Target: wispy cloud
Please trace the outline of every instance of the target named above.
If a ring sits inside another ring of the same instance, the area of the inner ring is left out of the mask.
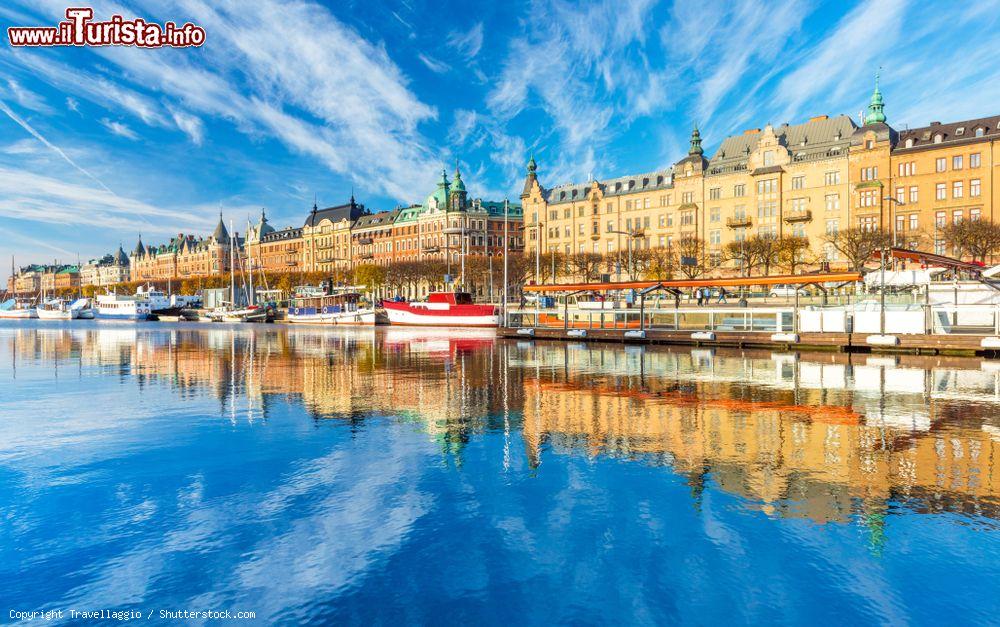
[[[15,101],[22,107],[40,113],[49,114],[53,113],[53,109],[46,103],[43,97],[24,87],[16,81],[12,79],[7,79],[5,88],[0,88],[0,94],[11,98]]]
[[[424,53],[418,53],[418,58],[427,68],[436,73],[442,74],[447,72],[451,69],[449,65],[436,59],[435,59]]]
[[[108,118],[102,118],[99,122],[113,134],[119,136],[132,140],[138,140],[139,138],[138,134],[125,124],[120,122],[111,120]]]
[[[479,53],[482,47],[483,41],[483,30],[484,26],[482,22],[478,22],[475,26],[468,30],[464,31],[453,31],[448,35],[447,44],[461,54],[467,61],[476,57]]]
[[[74,161],[60,148],[50,142],[29,124],[19,116],[2,100],[0,100],[0,110],[44,145],[61,157],[67,163],[75,169],[97,183],[108,193],[112,193],[110,189],[101,181],[87,170],[80,166]]]
[[[74,112],[79,113],[79,102],[75,98],[71,97],[67,97],[65,101],[68,109]]]

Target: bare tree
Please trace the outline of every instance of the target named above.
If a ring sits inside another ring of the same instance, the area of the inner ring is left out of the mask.
[[[742,240],[729,242],[723,250],[724,259],[736,261],[739,265],[741,274],[745,276],[749,276],[750,272],[757,264],[757,248],[747,245],[747,240]]]
[[[779,239],[779,255],[780,261],[788,270],[789,274],[795,274],[797,267],[806,263],[806,256],[810,251],[810,243],[808,238],[800,236],[790,236]]]
[[[649,249],[649,257],[647,269],[647,276],[651,279],[671,279],[676,271],[677,263],[677,258],[676,253],[673,248],[668,246]]]
[[[963,220],[944,227],[941,232],[944,240],[952,249],[956,257],[970,257],[976,261],[983,262],[1000,252],[1000,226],[990,221],[978,220]]]
[[[856,272],[861,271],[865,264],[881,249],[891,244],[891,235],[879,229],[864,229],[857,227],[852,228],[828,234],[825,239],[837,252],[847,260],[851,269]]]
[[[678,255],[680,258],[680,271],[687,279],[693,279],[703,274],[705,270],[704,263],[704,243],[701,239],[694,236],[686,236],[681,239],[678,246]]]
[[[598,253],[592,253],[582,252],[570,256],[567,261],[567,266],[573,274],[582,278],[586,282],[598,279],[601,273],[601,269],[604,262],[603,256]]]

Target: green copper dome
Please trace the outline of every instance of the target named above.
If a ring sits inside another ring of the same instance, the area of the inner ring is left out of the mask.
[[[436,207],[440,209],[446,209],[448,205],[448,197],[450,189],[450,185],[447,176],[446,171],[442,169],[442,176],[437,185],[437,189],[427,198],[426,205],[428,209]]]
[[[882,95],[879,89],[879,73],[876,73],[875,80],[875,86],[864,120],[865,125],[880,123],[884,123],[886,119],[884,112],[884,103]]]
[[[529,174],[535,173],[537,169],[537,165],[532,154],[527,165],[527,170]]]
[[[451,186],[452,191],[458,191],[465,192],[466,188],[463,181],[461,177],[460,170],[456,162],[456,168],[454,176],[454,181]]]

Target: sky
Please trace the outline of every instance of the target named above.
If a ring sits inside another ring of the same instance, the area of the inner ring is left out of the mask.
[[[65,2],[3,0],[0,11],[0,237],[0,277],[7,278],[12,254],[17,264],[83,261],[137,243],[158,244],[180,233],[209,234],[221,213],[240,232],[265,209],[273,227],[301,225],[315,198],[322,207],[346,202],[351,195],[374,211],[423,202],[444,169],[460,164],[470,195],[491,200],[516,199],[522,187],[526,160],[534,153],[545,186],[665,168],[685,155],[692,125],[697,123],[709,153],[728,135],[766,124],[797,123],[819,114],[857,116],[867,103],[879,67],[889,123],[897,128],[1000,114],[1000,69],[994,51],[1000,48],[1000,0],[963,3],[886,0],[868,3],[734,0],[646,0],[454,2],[172,0],[94,1],[95,20],[116,14],[156,21],[192,22],[206,28],[206,44],[199,48],[149,49],[118,47],[12,49],[6,37],[7,26],[50,26],[64,18]]]

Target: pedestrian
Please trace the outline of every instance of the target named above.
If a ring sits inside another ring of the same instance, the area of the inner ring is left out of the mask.
[[[718,304],[727,304],[726,295],[727,297],[727,291],[724,287],[720,287],[719,292],[718,300]]]
[[[695,295],[697,303],[699,307],[703,305],[703,295],[702,288],[698,287],[695,291]]]

